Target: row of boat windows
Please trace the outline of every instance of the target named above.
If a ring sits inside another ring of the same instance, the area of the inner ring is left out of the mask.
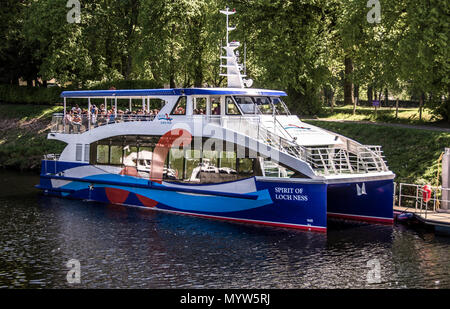
[[[279,97],[274,97],[274,98],[262,96],[255,97],[243,96],[225,96],[225,115],[248,115],[252,114],[285,115],[290,114],[285,105]],[[204,114],[217,115],[221,115],[220,101],[220,97],[211,96],[209,97],[210,103],[208,108],[208,97],[193,97],[193,115]],[[186,115],[187,103],[187,96],[181,96],[178,100],[171,114],[174,115]],[[208,114],[207,108],[210,109]]]
[[[160,177],[165,180],[195,183],[216,183],[263,175],[278,177],[291,177],[294,173],[274,163],[266,164],[261,164],[260,158],[250,158],[247,151],[246,157],[242,158],[241,151],[231,150],[207,150],[171,148],[166,156]],[[138,143],[134,142],[130,142],[125,139],[121,142],[117,140],[105,140],[91,144],[90,159],[90,164],[121,166],[131,173],[130,175],[148,179],[151,173],[153,157],[157,138],[148,137],[143,142],[142,138]],[[266,169],[263,174],[264,165]]]
[[[187,150],[172,148],[165,159],[161,177],[166,180],[200,183],[212,183],[236,180],[238,179],[262,175],[261,171],[257,167],[257,159],[253,158],[236,158],[236,152]],[[123,145],[97,145],[91,148],[91,164],[117,165],[125,167],[132,168],[135,172],[134,176],[149,178],[151,172],[154,147],[150,146]]]

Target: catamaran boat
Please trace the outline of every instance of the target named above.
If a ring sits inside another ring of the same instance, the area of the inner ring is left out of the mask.
[[[243,66],[239,62],[235,50],[241,45],[237,42],[229,42],[228,35],[235,28],[229,27],[228,18],[236,12],[227,9],[220,12],[226,15],[227,37],[221,67],[228,83],[226,88],[196,88],[64,91],[61,95],[64,101],[64,112],[53,115],[51,131],[47,138],[61,141],[67,144],[61,154],[46,155],[42,163],[39,188],[49,195],[147,208],[172,213],[239,222],[326,232],[328,217],[388,223],[393,223],[393,185],[394,173],[388,168],[380,146],[364,145],[346,137],[303,122],[289,111],[283,99],[287,96],[284,91],[251,88],[252,81],[242,74]],[[117,103],[129,102],[129,111],[142,101],[142,111],[150,111],[150,105],[157,100],[162,108],[154,115],[118,114]],[[67,104],[81,101],[88,103],[88,113],[83,115],[75,130],[66,110]],[[114,105],[109,119],[103,119],[91,109],[93,102]]]

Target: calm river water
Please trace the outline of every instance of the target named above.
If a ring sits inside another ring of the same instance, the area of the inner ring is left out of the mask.
[[[325,234],[238,224],[163,213],[147,210],[43,196],[34,186],[38,181],[37,175],[2,171],[0,175],[0,287],[33,288],[282,288],[450,288],[450,238],[437,236],[430,232],[413,230],[401,225],[388,226],[337,221],[329,221],[329,232]],[[80,283],[68,284],[66,277],[69,270],[66,264],[72,258],[80,262]]]

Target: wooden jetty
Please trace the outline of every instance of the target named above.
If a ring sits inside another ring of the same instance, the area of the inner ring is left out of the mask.
[[[428,210],[417,208],[412,207],[394,206],[394,212],[401,213],[408,213],[412,214],[414,218],[426,225],[434,227],[435,231],[440,232],[446,233],[450,234],[450,212],[444,212]]]

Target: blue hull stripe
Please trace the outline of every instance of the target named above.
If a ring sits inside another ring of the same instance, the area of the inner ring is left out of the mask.
[[[79,182],[98,184],[116,186],[121,186],[135,188],[140,188],[158,190],[165,191],[182,192],[203,195],[210,195],[244,199],[254,200],[258,199],[258,195],[252,194],[244,194],[213,191],[200,190],[187,188],[180,188],[168,187],[160,185],[150,181],[146,181],[147,184],[127,182],[122,182],[114,181],[103,179],[99,179],[94,176],[84,178],[66,177],[62,176],[46,175],[41,175],[41,178],[55,179]]]

